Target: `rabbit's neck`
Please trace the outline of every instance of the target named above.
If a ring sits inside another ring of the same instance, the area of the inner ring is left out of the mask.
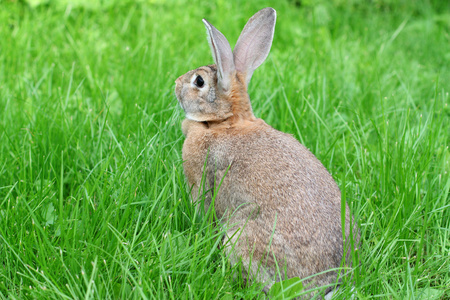
[[[231,105],[233,115],[229,118],[231,122],[238,122],[244,120],[252,121],[256,119],[253,113],[251,105],[250,98],[247,92],[247,88],[245,82],[245,77],[243,73],[237,72],[235,77],[235,81],[232,85],[232,88],[229,95],[229,101]]]

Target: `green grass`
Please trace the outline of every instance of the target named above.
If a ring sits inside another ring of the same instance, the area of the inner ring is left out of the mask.
[[[174,1],[150,0],[135,3],[131,1],[82,2],[78,5],[48,2],[35,6],[19,1],[0,1],[0,298],[23,299],[121,298],[178,299],[239,299],[264,298],[257,284],[245,285],[239,277],[239,266],[231,267],[220,247],[221,232],[211,227],[208,216],[199,216],[190,202],[182,168],[181,152],[183,140],[180,126],[183,116],[174,95],[174,80],[189,70],[212,62],[201,18],[206,17],[224,33],[233,46],[247,18],[268,3],[263,1]],[[278,1],[271,5],[279,12],[274,43],[268,60],[255,73],[249,90],[255,113],[277,129],[291,133],[309,148],[333,174],[360,225],[362,240],[359,250],[360,265],[354,271],[356,298],[425,299],[446,299],[450,297],[450,106],[450,4],[446,1],[335,1],[329,1]],[[340,288],[344,296],[350,294],[351,284]]]

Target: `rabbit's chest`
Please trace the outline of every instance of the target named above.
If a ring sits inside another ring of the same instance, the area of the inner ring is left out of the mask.
[[[209,202],[213,197],[213,193],[217,193],[215,199],[215,209],[218,217],[222,217],[227,212],[232,212],[248,202],[248,193],[247,184],[250,174],[245,173],[251,165],[249,158],[245,156],[245,149],[248,148],[248,144],[237,136],[223,136],[219,139],[213,134],[207,132],[194,138],[193,135],[186,139],[183,148],[183,157],[185,174],[189,184],[193,189],[194,198],[200,196],[196,193],[200,188],[207,197],[205,201],[206,206],[209,206]]]
[[[191,135],[184,142],[182,154],[184,170],[189,183],[197,185],[201,182],[203,175],[205,175],[212,186],[213,184],[210,179],[216,177],[216,171],[220,172],[228,168],[233,159],[233,156],[230,150],[229,143],[218,143],[216,137],[211,134],[205,133],[197,136]]]
[[[182,156],[185,175],[190,185],[197,184],[201,181],[202,176],[203,172],[203,168],[208,155],[208,148],[210,143],[207,137],[203,136],[189,136],[185,141],[183,145]]]

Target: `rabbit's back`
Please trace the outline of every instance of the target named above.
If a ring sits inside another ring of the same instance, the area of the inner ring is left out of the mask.
[[[220,138],[210,140],[207,168],[210,175],[218,180],[224,179],[220,190],[232,196],[233,189],[237,189],[236,193],[245,193],[245,199],[239,199],[246,202],[250,201],[262,206],[267,210],[291,217],[301,212],[311,212],[319,218],[328,212],[336,217],[335,211],[341,212],[340,190],[332,177],[322,164],[309,150],[290,135],[274,129],[259,119],[255,121],[253,126],[246,124],[246,128],[235,128],[227,130],[227,134],[220,133]],[[224,188],[228,183],[234,188],[226,192]],[[233,203],[227,203],[228,208]],[[239,205],[243,203],[235,203]]]

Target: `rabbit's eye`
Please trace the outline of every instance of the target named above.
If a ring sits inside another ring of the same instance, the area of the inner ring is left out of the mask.
[[[196,86],[200,88],[204,86],[204,82],[203,78],[199,75],[198,75],[195,80],[194,83]]]

